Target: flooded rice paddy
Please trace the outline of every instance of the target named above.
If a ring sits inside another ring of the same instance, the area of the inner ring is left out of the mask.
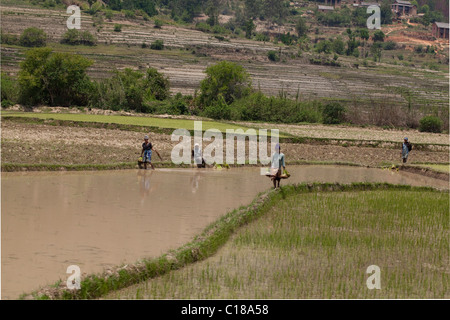
[[[44,285],[53,284],[59,279],[67,280],[66,268],[71,265],[79,265],[82,274],[101,272],[105,268],[123,263],[132,263],[144,257],[156,257],[189,241],[209,224],[233,209],[250,203],[257,194],[270,188],[272,183],[268,178],[260,175],[260,168],[249,167],[226,170],[200,169],[171,169],[88,172],[46,172],[2,173],[1,179],[2,283],[2,299],[17,299],[21,293],[28,293]],[[280,184],[308,182],[384,182],[417,186],[431,186],[443,189],[449,189],[449,182],[406,172],[357,167],[304,165],[288,167],[291,179],[283,180]]]

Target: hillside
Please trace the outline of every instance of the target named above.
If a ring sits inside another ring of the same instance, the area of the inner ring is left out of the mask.
[[[106,18],[106,11],[101,10],[93,15],[82,11],[82,30],[90,32],[96,39],[96,46],[72,46],[59,43],[67,30],[66,21],[68,17],[63,5],[45,8],[22,1],[7,1],[1,5],[2,33],[19,36],[27,27],[37,27],[44,30],[48,38],[47,45],[56,51],[82,54],[95,62],[87,71],[93,79],[108,78],[111,70],[129,68],[138,69],[155,68],[169,77],[172,93],[195,94],[207,66],[222,60],[237,61],[250,73],[253,86],[268,95],[279,95],[306,100],[338,101],[353,109],[366,109],[359,117],[369,117],[374,106],[389,106],[412,107],[420,113],[426,114],[432,109],[440,114],[442,119],[448,118],[448,42],[435,40],[430,36],[431,26],[426,27],[404,21],[389,25],[383,25],[382,30],[386,35],[385,42],[394,41],[396,46],[391,50],[383,50],[379,62],[373,57],[368,48],[373,45],[371,40],[358,48],[361,55],[366,52],[367,57],[322,52],[318,53],[317,44],[340,36],[346,42],[346,27],[327,26],[317,22],[316,3],[302,2],[296,7],[296,14],[286,17],[282,24],[255,19],[254,35],[248,40],[244,35],[222,29],[219,33],[199,31],[198,23],[207,20],[207,15],[199,14],[192,23],[182,23],[172,20],[167,10],[160,9],[159,15],[151,17],[137,14],[132,17],[124,10]],[[3,44],[1,50],[1,71],[16,76],[26,48],[15,45]],[[280,35],[296,34],[295,22],[301,15],[308,24],[307,37],[287,45],[278,40]],[[218,25],[223,26],[227,22],[236,20],[237,10],[226,10],[227,15],[218,15]],[[156,40],[164,40],[164,50],[153,50],[147,47]],[[418,52],[417,48],[433,47],[433,54]],[[268,52],[275,52],[278,56],[278,62],[268,59]],[[155,28],[155,20],[163,21],[161,28]],[[120,33],[114,30],[119,23],[121,27]],[[266,41],[256,41],[264,34]],[[338,66],[328,65],[335,60]],[[448,128],[448,119],[444,126]]]

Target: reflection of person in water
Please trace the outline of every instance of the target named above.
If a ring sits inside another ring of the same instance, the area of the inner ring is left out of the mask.
[[[193,150],[192,151],[192,157],[194,158],[194,162],[197,166],[197,168],[205,168],[206,166],[205,160],[203,159],[202,155],[202,151],[200,148],[198,143],[196,143]]]
[[[197,172],[191,177],[192,193],[196,193],[198,189],[199,185],[200,176]]]
[[[151,176],[153,172],[154,171],[149,172],[147,171],[139,170],[138,173],[138,178],[140,187],[140,191],[141,199],[142,201],[147,196],[155,189],[151,184]]]

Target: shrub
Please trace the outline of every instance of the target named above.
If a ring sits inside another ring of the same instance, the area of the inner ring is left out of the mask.
[[[442,127],[443,123],[441,119],[435,116],[426,116],[420,120],[419,127],[419,131],[424,132],[429,132],[438,133],[442,132]]]
[[[219,25],[214,25],[214,27],[212,29],[213,33],[218,34],[222,34],[227,32],[227,31],[223,26]]]
[[[258,33],[257,35],[256,33],[255,40],[258,41],[262,41],[266,42],[270,41],[270,37],[266,34],[262,33]]]
[[[336,37],[338,38],[334,39],[331,45],[333,51],[336,53],[341,55],[345,53],[345,44],[341,38],[340,37]]]
[[[124,14],[126,18],[133,19],[136,17],[135,12],[134,12],[130,10],[124,10]]]
[[[0,74],[1,88],[1,98],[2,104],[1,102],[2,107],[8,107],[12,105],[18,101],[19,95],[19,87],[17,81],[3,72]]]
[[[396,47],[396,43],[392,41],[387,41],[389,42],[384,43],[383,48],[385,50],[394,50]]]
[[[163,26],[163,22],[161,20],[157,19],[155,19],[154,22],[154,28],[158,28],[159,29]]]
[[[338,103],[335,102],[333,103],[326,104],[322,111],[323,115],[323,123],[326,124],[338,124],[343,122],[344,121],[345,113],[345,107]]]
[[[69,29],[63,36],[63,40],[62,38],[61,43],[63,43],[71,45],[87,45],[91,46],[96,45],[96,40],[94,36],[88,31],[87,30],[82,32],[76,29]]]
[[[163,50],[164,48],[164,44],[163,40],[155,40],[152,44],[151,42],[150,48],[154,50]]]
[[[121,32],[122,30],[122,25],[120,24],[115,24],[114,27],[114,31],[117,32]]]
[[[114,15],[113,11],[108,9],[109,10],[106,10],[105,14],[105,18],[109,20],[111,20],[112,19]]]
[[[300,17],[297,21],[295,28],[299,37],[301,37],[307,34],[308,30],[308,26],[307,26],[304,18]]]
[[[3,44],[14,45],[18,45],[19,43],[19,37],[16,35],[11,34],[7,34],[2,32],[1,35],[1,43]]]
[[[318,42],[316,46],[316,50],[318,53],[322,53],[323,52],[327,54],[331,53],[332,47],[332,43],[328,40],[325,40]]]
[[[272,50],[270,51],[268,51],[267,56],[270,61],[275,61],[275,62],[279,61],[279,57],[277,52]]]
[[[383,42],[385,37],[385,34],[380,30],[377,31],[376,30],[372,37],[373,41],[376,42]]]
[[[116,110],[135,110],[139,112],[154,112],[159,110],[159,113],[165,113],[169,105],[166,100],[169,95],[169,82],[166,77],[153,68],[148,68],[145,74],[141,72],[127,68],[122,71],[115,71],[113,77],[95,83],[96,88],[92,97],[92,105],[101,108]]]
[[[282,97],[268,97],[260,92],[256,92],[233,102],[230,106],[231,108],[231,120],[254,121],[264,121],[282,123],[295,123],[304,122],[317,123],[321,121],[322,115],[320,109],[320,105],[316,102],[299,102]]]
[[[42,47],[46,45],[46,42],[47,36],[43,30],[38,28],[32,27],[25,29],[20,37],[20,38],[19,42],[21,46],[30,47]]]
[[[144,86],[147,90],[147,98],[150,98],[158,100],[164,100],[169,97],[170,85],[168,78],[154,68],[147,68],[146,75],[144,81]]]
[[[203,32],[211,32],[211,28],[209,24],[202,22],[200,22],[196,24],[195,29]]]
[[[218,99],[212,103],[212,104],[205,107],[201,114],[202,116],[215,119],[220,119],[229,120],[231,115],[231,110],[230,106],[226,103],[224,97],[221,95],[219,95]]]
[[[21,88],[20,97],[20,103],[31,105],[41,103],[47,103],[51,105],[86,105],[92,88],[92,84],[86,72],[87,68],[92,65],[92,61],[87,59],[80,55],[65,53],[54,53],[50,48],[36,48],[27,51],[25,60],[21,63],[18,80]]]

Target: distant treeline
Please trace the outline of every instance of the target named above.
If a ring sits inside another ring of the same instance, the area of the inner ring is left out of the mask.
[[[352,121],[345,106],[337,102],[318,100],[301,100],[299,92],[295,99],[290,99],[281,91],[277,97],[269,97],[252,87],[250,74],[240,65],[232,62],[223,61],[206,68],[206,78],[201,81],[199,89],[193,96],[183,96],[180,92],[174,96],[170,94],[170,84],[167,77],[153,68],[149,68],[143,72],[130,69],[112,71],[111,77],[97,81],[91,80],[86,71],[94,62],[78,54],[53,52],[51,48],[44,47],[27,50],[25,59],[21,64],[17,79],[1,72],[1,105],[5,108],[18,103],[32,107],[38,105],[90,107],[112,110],[132,110],[138,112],[160,114],[166,113],[176,115],[181,114],[198,115],[216,119],[243,121],[256,121],[286,123],[298,123],[303,122],[333,124]],[[440,132],[444,122],[436,117],[422,119],[420,124],[424,131]],[[401,125],[409,115],[405,114],[396,120],[393,113],[388,122],[391,125]],[[383,115],[390,111],[382,109],[376,114]],[[414,127],[418,125],[417,119],[409,123]],[[448,113],[442,116],[448,117]],[[378,121],[375,117],[372,121]]]

